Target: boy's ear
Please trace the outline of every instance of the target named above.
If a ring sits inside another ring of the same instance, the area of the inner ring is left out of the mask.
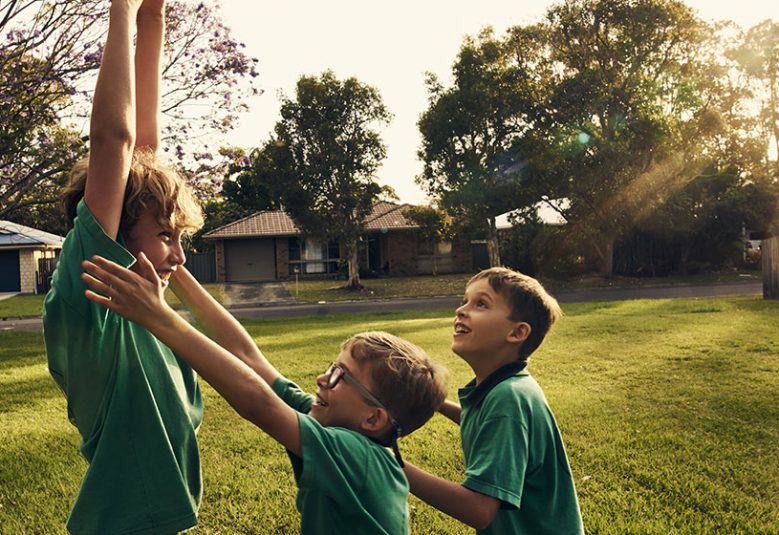
[[[528,323],[524,322],[517,322],[512,329],[507,338],[510,343],[522,343],[528,338],[532,331],[532,327]]]
[[[370,433],[382,431],[389,423],[389,415],[383,408],[375,407],[368,418],[364,420],[361,425],[365,431]]]

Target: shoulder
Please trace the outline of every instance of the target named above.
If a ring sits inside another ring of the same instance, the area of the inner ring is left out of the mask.
[[[483,410],[499,414],[514,414],[517,409],[525,409],[539,405],[546,405],[546,400],[542,389],[535,379],[530,374],[524,373],[509,378],[494,387],[487,395],[483,401]]]

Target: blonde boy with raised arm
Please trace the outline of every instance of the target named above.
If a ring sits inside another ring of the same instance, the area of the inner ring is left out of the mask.
[[[68,415],[82,437],[80,449],[89,464],[67,522],[68,531],[77,534],[173,534],[195,526],[202,491],[200,461],[196,434],[202,418],[201,394],[193,370],[145,329],[85,299],[81,262],[97,253],[129,267],[143,250],[158,275],[166,282],[185,260],[180,240],[183,233],[197,229],[202,223],[201,212],[184,182],[174,171],[158,162],[155,155],[159,143],[160,71],[165,25],[163,0],[113,0],[110,7],[109,29],[94,95],[90,126],[90,151],[87,159],[75,165],[63,199],[71,228],[66,238],[51,289],[44,302],[44,331],[49,371],[67,398]],[[137,27],[137,45],[133,48],[133,35]]]

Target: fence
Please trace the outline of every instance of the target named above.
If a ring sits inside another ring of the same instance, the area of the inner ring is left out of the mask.
[[[186,263],[186,267],[200,283],[207,283],[216,282],[217,278],[216,273],[216,258],[214,252],[205,252],[201,253],[187,252],[186,255],[187,259]]]
[[[44,294],[49,291],[51,284],[51,278],[56,267],[58,258],[40,258],[38,261],[38,268],[35,274],[36,294]]]

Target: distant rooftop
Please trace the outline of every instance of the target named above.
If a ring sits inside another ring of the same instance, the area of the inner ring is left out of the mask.
[[[202,238],[209,239],[223,239],[253,237],[261,237],[296,236],[302,234],[286,211],[261,211],[213,230],[205,234]],[[368,231],[385,231],[417,228],[417,226],[402,214],[405,209],[413,206],[409,204],[399,204],[381,201],[375,204],[371,213],[366,219],[366,227]]]
[[[64,241],[63,237],[19,224],[4,220],[0,220],[0,247],[5,249],[14,248],[46,247],[61,248]]]

